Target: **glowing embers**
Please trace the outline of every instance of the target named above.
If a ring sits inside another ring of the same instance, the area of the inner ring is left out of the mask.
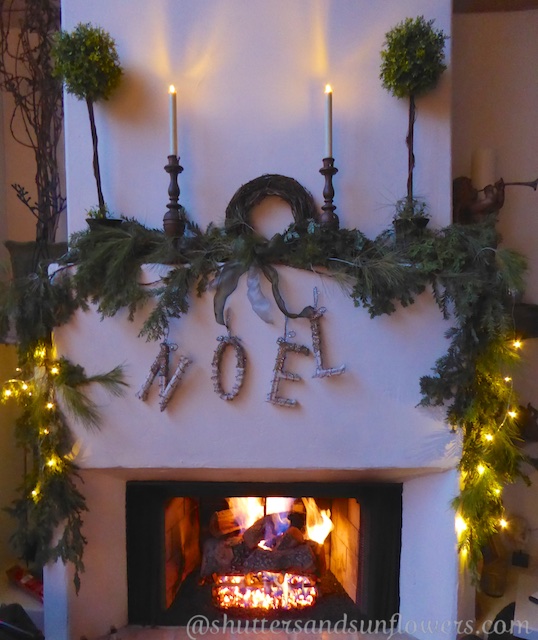
[[[312,606],[316,600],[318,593],[315,583],[315,577],[288,573],[265,571],[243,575],[223,575],[214,577],[215,583],[213,587],[213,602],[219,609],[258,609],[268,611],[301,609]]]

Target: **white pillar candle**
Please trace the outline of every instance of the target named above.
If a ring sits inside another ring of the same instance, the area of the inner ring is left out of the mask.
[[[169,90],[169,122],[170,144],[170,154],[177,157],[178,153],[177,134],[177,93],[174,85],[170,85]]]
[[[328,83],[325,88],[325,94],[326,98],[325,105],[325,157],[332,158],[332,88]]]
[[[494,149],[488,148],[478,148],[472,153],[471,168],[471,181],[474,188],[480,190],[489,185],[493,185],[496,180],[496,155]]]

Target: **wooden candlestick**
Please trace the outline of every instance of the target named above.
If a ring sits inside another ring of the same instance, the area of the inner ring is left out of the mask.
[[[334,213],[336,207],[333,203],[335,193],[332,180],[333,176],[339,171],[334,165],[334,159],[331,157],[327,157],[323,159],[323,166],[319,171],[325,178],[325,182],[323,192],[324,203],[321,208],[322,212],[319,219],[320,225],[325,228],[332,229],[339,229],[339,220],[337,214]]]
[[[170,177],[170,181],[168,189],[169,203],[166,205],[168,210],[164,215],[163,220],[163,224],[165,235],[172,238],[176,238],[182,236],[185,226],[185,222],[183,218],[180,214],[180,209],[179,200],[180,190],[178,180],[178,176],[183,170],[179,163],[179,157],[174,155],[168,155],[168,163],[164,168]]]

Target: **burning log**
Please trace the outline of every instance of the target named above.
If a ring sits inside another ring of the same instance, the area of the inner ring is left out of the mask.
[[[325,551],[325,545],[317,543],[313,541],[307,540],[306,542],[310,547],[316,559],[316,562],[318,575],[323,575],[327,570],[327,565]]]
[[[240,544],[240,538],[236,537],[237,538],[223,539],[210,538],[204,542],[200,573],[201,577],[207,577],[215,573],[221,574],[230,572],[231,570],[234,558],[234,552],[233,547]]]
[[[227,509],[219,511],[213,513],[210,519],[209,526],[209,531],[216,539],[233,533],[239,532],[240,527],[235,518],[234,512],[230,509]]]
[[[277,539],[275,546],[275,550],[280,550],[282,551],[295,548],[305,542],[304,536],[300,530],[297,527],[291,526]]]
[[[265,541],[266,547],[272,547],[276,541],[277,536],[285,530],[289,525],[287,518],[287,514],[270,514],[261,518],[245,531],[243,535],[243,540],[249,549],[255,549],[261,541]]]
[[[317,573],[317,564],[315,555],[308,544],[303,544],[291,549],[281,550],[268,550],[257,548],[245,558],[243,565],[244,570],[250,572],[266,571],[279,572],[285,572],[301,574],[311,574],[313,575]]]

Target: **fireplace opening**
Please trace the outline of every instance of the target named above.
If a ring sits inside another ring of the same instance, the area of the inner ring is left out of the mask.
[[[399,582],[402,506],[402,484],[330,483],[242,483],[134,481],[127,483],[126,497],[128,606],[130,624],[184,626],[194,615],[202,615],[215,624],[231,618],[243,619],[322,620],[350,624],[364,620],[389,621],[399,609]]]

